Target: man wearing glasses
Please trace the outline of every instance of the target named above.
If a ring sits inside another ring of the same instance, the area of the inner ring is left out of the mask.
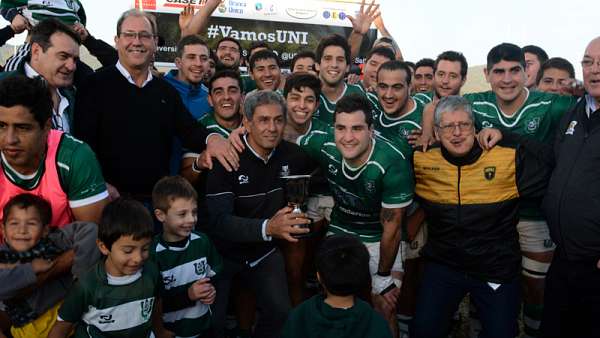
[[[488,151],[483,150],[476,141],[473,115],[469,101],[459,96],[449,96],[440,100],[434,112],[435,136],[440,143],[424,152],[418,151],[414,152],[414,165],[417,199],[424,210],[429,232],[429,238],[421,253],[426,262],[411,337],[442,337],[448,334],[452,317],[463,297],[469,292],[479,314],[483,328],[480,337],[515,337],[518,333],[517,316],[519,312],[521,287],[519,282],[521,258],[517,228],[519,201],[520,197],[538,197],[543,195],[545,186],[550,174],[550,168],[545,161],[551,154],[551,148],[530,138],[504,132],[505,143]],[[484,131],[500,134],[497,129]]]
[[[119,191],[144,203],[150,204],[152,187],[158,179],[168,174],[173,139],[176,135],[185,147],[200,154],[206,147],[209,157],[216,157],[228,171],[236,168],[238,155],[229,142],[218,135],[209,133],[201,124],[197,123],[182,102],[178,92],[164,79],[154,77],[150,71],[150,65],[157,47],[156,22],[150,14],[136,10],[129,10],[122,14],[117,23],[117,34],[115,41],[119,58],[115,66],[108,67],[90,76],[84,86],[78,91],[75,117],[76,135],[87,142],[96,153],[107,181]],[[209,167],[213,164],[208,160],[205,165]]]
[[[586,95],[572,110],[565,114],[558,127],[554,148],[556,163],[543,205],[551,235],[557,246],[546,281],[545,305],[541,327],[541,337],[598,337],[600,330],[600,242],[600,153],[600,53],[600,36],[589,42],[582,61],[583,79]]]

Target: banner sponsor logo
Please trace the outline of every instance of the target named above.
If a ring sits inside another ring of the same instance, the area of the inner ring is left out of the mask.
[[[318,12],[315,10],[310,9],[292,8],[286,8],[286,13],[291,17],[298,19],[302,19],[307,20],[305,19],[310,19],[316,16]]]

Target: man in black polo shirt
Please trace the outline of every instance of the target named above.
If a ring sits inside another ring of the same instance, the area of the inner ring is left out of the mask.
[[[290,308],[283,256],[272,239],[278,238],[293,242],[297,241],[292,235],[305,233],[309,230],[293,227],[298,224],[308,224],[310,220],[303,214],[291,214],[291,208],[286,205],[281,176],[309,173],[314,166],[296,145],[282,140],[283,132],[286,121],[286,103],[279,94],[269,91],[257,91],[247,96],[244,106],[244,125],[248,133],[243,138],[246,147],[240,155],[239,170],[229,173],[216,161],[213,170],[209,171],[207,179],[206,202],[209,213],[209,232],[224,260],[224,271],[215,282],[217,298],[214,310],[216,337],[222,337],[229,290],[232,277],[239,274],[242,281],[254,290],[260,315],[255,330],[255,337],[278,337]]]

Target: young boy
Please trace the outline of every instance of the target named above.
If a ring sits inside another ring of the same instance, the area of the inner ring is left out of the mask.
[[[160,278],[158,270],[155,265],[147,260],[153,233],[153,220],[147,209],[140,202],[120,198],[108,204],[103,211],[98,231],[97,246],[105,257],[86,273],[81,278],[70,291],[58,312],[58,319],[48,337],[55,338],[65,338],[75,328],[74,337],[148,337],[151,330],[151,318],[157,294],[160,287]]]
[[[355,296],[369,288],[370,283],[369,260],[369,254],[363,243],[354,236],[346,235],[334,235],[324,240],[316,256],[317,277],[324,290],[325,295],[317,295],[306,301],[293,310],[284,326],[281,338],[301,338],[324,337],[347,338],[359,337],[380,338],[391,338],[392,334],[386,321],[365,302]]]
[[[211,317],[209,305],[214,302],[216,294],[215,289],[209,279],[221,271],[221,259],[213,245],[205,234],[194,231],[197,220],[197,193],[191,184],[181,176],[173,176],[160,179],[154,187],[152,195],[155,215],[163,225],[163,232],[154,239],[149,256],[158,266],[163,279],[163,288],[161,294],[163,319],[165,328],[182,337],[202,337],[206,335],[210,325]]]
[[[74,277],[78,277],[98,260],[100,255],[95,246],[97,227],[92,223],[76,222],[59,229],[50,230],[49,226],[52,215],[50,204],[42,198],[32,194],[24,193],[11,198],[4,206],[3,211],[2,230],[5,242],[0,245],[0,300],[5,304],[5,310],[12,322],[11,333],[14,338],[27,337],[47,337],[56,319],[58,308],[72,285]],[[42,284],[38,284],[38,275],[46,273],[55,266],[55,258],[62,253],[75,248],[74,260],[70,271],[55,278],[46,279]]]

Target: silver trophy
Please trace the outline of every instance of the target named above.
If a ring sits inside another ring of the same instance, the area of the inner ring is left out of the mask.
[[[303,212],[302,208],[305,204],[305,202],[309,194],[309,187],[310,179],[311,175],[293,175],[291,176],[283,176],[281,177],[284,181],[285,192],[287,201],[293,208],[292,213],[298,214]],[[294,235],[292,236],[298,238],[310,236],[310,232],[306,234]],[[296,226],[304,228],[309,228],[311,224],[299,224]]]

